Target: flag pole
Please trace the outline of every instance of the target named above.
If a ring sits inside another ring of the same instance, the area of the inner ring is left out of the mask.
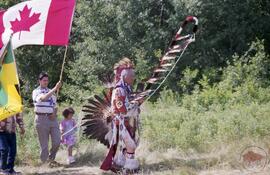
[[[63,61],[60,75],[60,81],[62,81],[63,75],[64,67],[66,60],[68,47],[66,44],[65,49],[64,57]]]
[[[21,91],[20,81],[19,79],[18,68],[16,60],[14,51],[12,43],[13,34],[11,34],[9,42],[10,42],[10,46],[11,48],[14,61],[16,68],[16,72],[18,80],[18,87],[15,89],[17,89],[20,96],[22,96]],[[23,148],[25,148],[25,144],[23,135],[21,134],[20,133],[20,137],[22,144]],[[23,104],[23,100],[21,97],[21,104]],[[22,112],[20,113],[19,114],[19,115],[23,115],[23,112]]]
[[[67,55],[68,45],[65,46],[65,51],[63,60],[61,69],[59,81],[62,82],[64,69],[65,64]],[[59,89],[57,92],[57,98],[59,95]]]
[[[13,54],[14,61],[16,68],[16,72],[18,80],[18,88],[17,89],[20,96],[22,96],[21,91],[20,78],[19,80],[18,68],[16,60],[14,51],[12,43],[13,34],[12,33],[9,40],[12,51],[12,56]],[[4,53],[4,57],[5,55],[7,53]]]

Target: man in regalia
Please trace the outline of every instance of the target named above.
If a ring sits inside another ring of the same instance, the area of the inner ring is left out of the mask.
[[[139,102],[135,101],[132,101],[132,87],[135,77],[134,65],[131,60],[127,58],[123,58],[122,60],[117,63],[114,67],[115,79],[115,85],[112,92],[111,105],[111,109],[113,116],[111,132],[106,135],[106,137],[110,142],[110,149],[108,154],[106,158],[100,168],[104,170],[109,170],[116,171],[122,169],[129,171],[134,171],[138,170],[139,166],[139,162],[135,158],[135,151],[138,145],[138,134],[135,132],[138,130],[139,118]]]

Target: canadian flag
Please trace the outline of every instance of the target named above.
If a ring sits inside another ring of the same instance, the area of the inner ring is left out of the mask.
[[[11,7],[5,11],[0,11],[0,48],[9,41],[9,40],[12,35],[12,43],[14,49],[19,47],[23,45],[67,45],[68,43],[72,22],[75,6],[75,0],[33,0],[23,2]]]

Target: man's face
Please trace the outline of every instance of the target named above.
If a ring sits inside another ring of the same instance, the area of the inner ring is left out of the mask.
[[[125,80],[124,80],[127,84],[132,85],[133,85],[135,78],[135,74],[134,70],[129,70],[126,76],[125,75]]]
[[[44,88],[48,87],[49,80],[48,77],[43,77],[40,81],[39,79],[39,83],[42,88]]]

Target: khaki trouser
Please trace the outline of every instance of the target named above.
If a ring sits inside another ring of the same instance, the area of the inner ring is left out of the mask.
[[[40,158],[42,162],[46,162],[48,159],[49,157],[49,160],[54,160],[56,156],[56,154],[59,148],[61,140],[61,135],[58,122],[57,119],[49,119],[49,117],[45,115],[36,115],[35,118],[35,124],[38,135],[40,146],[41,151],[40,152]],[[51,144],[50,154],[48,150],[49,136],[51,136],[51,140],[52,146]]]

